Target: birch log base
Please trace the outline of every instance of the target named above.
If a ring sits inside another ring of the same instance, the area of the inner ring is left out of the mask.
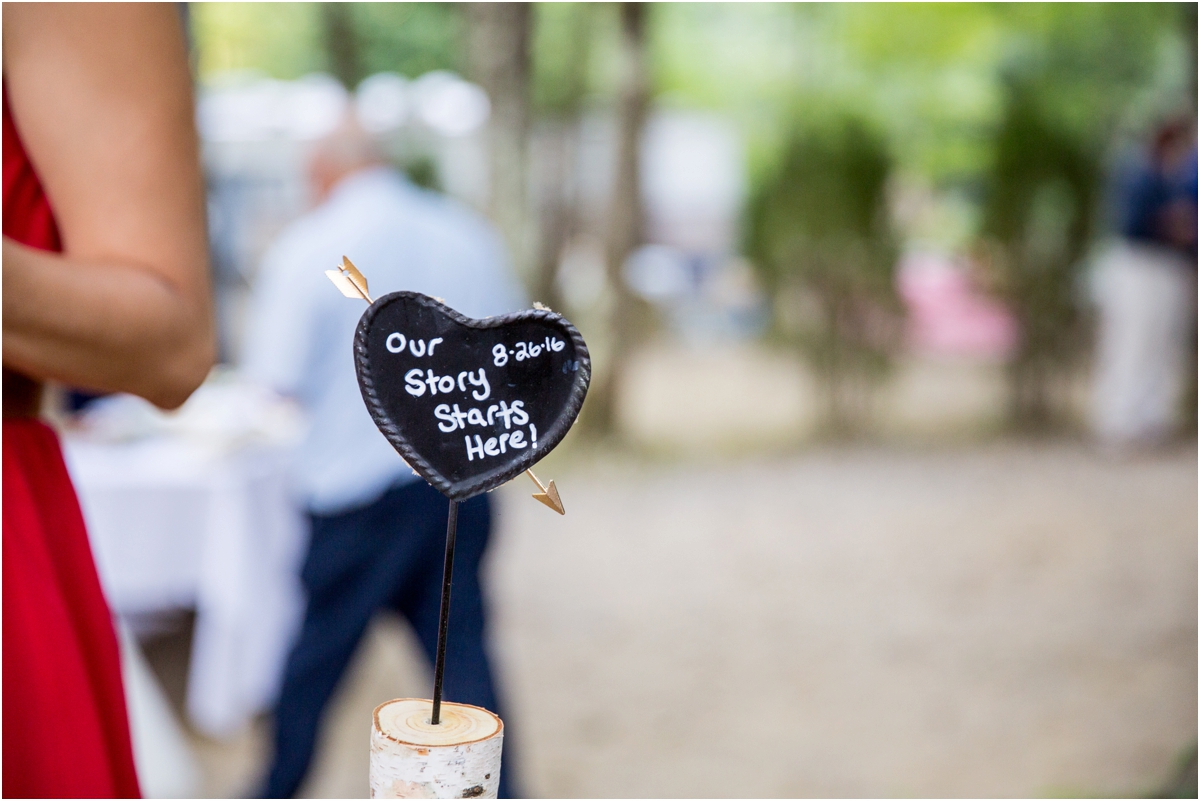
[[[504,724],[499,717],[483,708],[443,701],[439,726],[431,725],[432,702],[424,699],[396,699],[380,705],[374,711],[371,744],[369,784],[372,798],[497,798]]]

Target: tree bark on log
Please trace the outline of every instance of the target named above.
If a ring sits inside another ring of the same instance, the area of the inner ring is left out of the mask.
[[[499,783],[504,725],[498,716],[480,707],[443,702],[438,726],[431,725],[432,702],[424,699],[396,699],[380,705],[374,712],[371,739],[369,784],[371,798],[496,798]]]

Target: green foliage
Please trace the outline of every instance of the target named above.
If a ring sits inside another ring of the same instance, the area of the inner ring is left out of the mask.
[[[797,126],[786,144],[780,164],[751,200],[747,217],[747,250],[773,299],[775,333],[798,346],[826,383],[829,421],[836,431],[861,425],[867,391],[887,366],[897,307],[893,278],[897,252],[888,217],[887,184],[892,162],[883,140],[859,117],[838,114]]]
[[[923,175],[940,184],[977,181],[988,169],[993,134],[1006,108],[1002,73],[1025,71],[1048,77],[1038,85],[1057,121],[1077,132],[1105,139],[1116,125],[1137,126],[1179,97],[1194,96],[1194,72],[1185,51],[1196,26],[1186,4],[802,4],[656,3],[648,19],[652,76],[658,103],[719,110],[738,122],[746,139],[751,173],[757,176],[776,160],[783,141],[794,96],[822,96],[840,108],[852,108],[886,134],[899,170]],[[202,78],[229,69],[250,69],[287,80],[315,70],[333,70],[319,3],[196,3],[191,6]],[[535,113],[562,116],[588,97],[611,97],[616,83],[616,16],[613,4],[537,3],[534,13],[532,96]],[[355,48],[354,78],[387,69],[412,77],[438,67],[460,71],[465,67],[464,9],[454,4],[428,3],[348,3]]]
[[[591,45],[596,36],[595,28],[604,10],[592,4],[578,3],[537,3],[534,8],[534,21],[531,51],[532,71],[532,102],[535,112],[552,116],[569,116],[578,112],[583,100],[595,82],[591,59],[592,50]]]
[[[199,73],[202,80],[217,73],[238,70],[255,70],[279,79],[292,79],[325,68],[326,60],[316,3],[191,3],[189,7],[191,24],[198,56]]]
[[[432,158],[422,155],[418,155],[396,165],[404,171],[411,182],[420,187],[436,191],[442,191],[441,182],[436,163]]]
[[[1040,425],[1052,421],[1051,379],[1079,353],[1083,343],[1077,291],[1084,251],[1092,231],[1100,179],[1098,162],[1093,149],[1067,126],[1047,112],[1035,85],[1019,80],[1011,83],[1004,119],[996,137],[994,164],[989,175],[982,232],[991,245],[990,260],[997,286],[1020,321],[1021,341],[1011,367],[1014,418],[1021,425]]]
[[[190,5],[202,78],[228,70],[255,70],[279,79],[292,79],[313,71],[330,71],[352,85],[365,76],[381,71],[394,71],[412,78],[434,69],[461,70],[463,56],[461,40],[464,30],[461,8],[451,3],[349,3],[331,13],[320,3],[197,3]],[[330,46],[330,21],[339,23],[332,33],[350,58],[340,60],[332,57],[339,48]]]
[[[1183,58],[1164,64],[1162,57],[1177,37],[1174,8],[1168,4],[1029,4],[1006,9],[1011,24],[1022,33],[1009,42],[996,75],[1002,80],[1023,80],[1027,91],[1037,96],[1047,120],[1068,135],[1092,148],[1106,147],[1117,123],[1138,94],[1152,88],[1155,81],[1172,80],[1171,75],[1155,75],[1163,70],[1179,72]]]
[[[351,3],[354,10],[355,32],[359,42],[363,77],[382,71],[392,71],[413,78],[435,69],[446,69],[460,72],[465,68],[462,41],[465,34],[465,23],[461,7],[451,3]]]
[[[1170,777],[1165,783],[1148,796],[1152,798],[1197,798],[1197,746],[1194,740],[1183,751],[1177,758]]]
[[[1195,95],[1186,73],[1195,63],[1184,54],[1185,25],[1180,24],[1182,6],[1167,4],[1011,4],[957,3],[917,4],[736,4],[676,3],[657,6],[652,29],[654,81],[661,98],[675,104],[722,110],[739,122],[748,144],[751,173],[757,175],[774,160],[792,98],[820,96],[836,107],[852,109],[886,133],[899,170],[924,176],[938,184],[975,182],[985,174],[990,162],[993,135],[1005,109],[1004,73],[1021,70],[1054,77],[1040,85],[1063,124],[1105,139],[1117,123],[1137,124],[1124,118],[1131,105],[1147,106],[1140,118],[1153,114],[1150,108]]]

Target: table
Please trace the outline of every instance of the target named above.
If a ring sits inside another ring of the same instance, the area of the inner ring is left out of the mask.
[[[187,423],[143,431],[141,436],[122,440],[69,433],[63,437],[65,457],[80,499],[101,581],[114,612],[126,620],[188,608],[196,611],[187,689],[187,713],[194,727],[206,734],[220,738],[234,733],[255,714],[272,706],[278,693],[283,665],[303,615],[304,599],[299,574],[306,547],[307,525],[288,489],[287,468],[291,446],[270,439],[223,435]],[[114,404],[144,403],[133,399],[118,399]]]

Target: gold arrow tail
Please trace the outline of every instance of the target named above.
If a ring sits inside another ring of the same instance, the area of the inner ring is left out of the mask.
[[[325,274],[344,296],[356,299],[362,299],[369,303],[374,303],[368,292],[368,285],[367,280],[348,258],[344,256],[340,269],[326,270]]]

